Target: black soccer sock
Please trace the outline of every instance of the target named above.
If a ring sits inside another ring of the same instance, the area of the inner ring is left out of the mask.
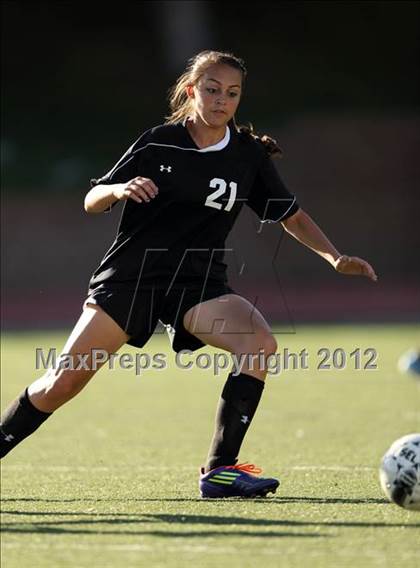
[[[207,460],[206,472],[223,465],[232,465],[236,464],[239,451],[245,435],[259,403],[265,382],[244,373],[234,376],[230,373],[223,389],[216,413],[215,429]]]
[[[31,434],[52,414],[38,410],[30,401],[27,393],[27,388],[18,398],[14,400],[4,412],[1,417],[0,428],[0,458],[2,458],[11,450],[24,439]]]

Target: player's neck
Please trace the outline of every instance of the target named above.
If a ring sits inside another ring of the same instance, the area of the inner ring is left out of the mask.
[[[185,122],[185,126],[188,130],[191,137],[200,149],[214,145],[220,142],[226,136],[226,125],[224,125],[219,128],[210,127],[203,122],[199,117],[191,117]]]

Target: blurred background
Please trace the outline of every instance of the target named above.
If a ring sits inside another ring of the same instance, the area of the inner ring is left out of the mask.
[[[193,1],[96,3],[2,1],[1,123],[2,211],[2,329],[52,328],[71,325],[78,318],[90,276],[114,238],[122,208],[119,204],[109,215],[87,215],[82,208],[90,178],[106,173],[142,131],[162,122],[167,110],[166,92],[184,69],[187,59],[202,49],[230,50],[246,60],[249,75],[238,118],[240,123],[252,122],[257,132],[273,135],[285,151],[277,165],[287,186],[295,193],[302,207],[316,220],[341,252],[369,259],[379,275],[379,283],[336,274],[326,262],[282,233],[280,226],[260,226],[255,216],[245,207],[226,245],[235,251],[227,256],[231,286],[254,302],[280,331],[292,332],[298,322],[361,322],[418,321],[420,312],[420,157],[419,2],[394,1],[262,2],[247,5],[240,3]]]

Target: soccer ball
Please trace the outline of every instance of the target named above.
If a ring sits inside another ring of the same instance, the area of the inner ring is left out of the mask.
[[[401,373],[411,373],[415,375],[420,375],[420,349],[411,349],[401,355],[398,361],[398,368]]]
[[[406,509],[415,510],[420,510],[420,433],[415,433],[403,437],[395,441],[384,455],[380,467],[380,481],[382,489],[390,501]]]

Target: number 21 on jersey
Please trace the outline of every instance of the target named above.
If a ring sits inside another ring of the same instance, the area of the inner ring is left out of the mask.
[[[220,178],[213,178],[210,182],[210,188],[216,188],[216,191],[212,192],[207,198],[205,204],[206,206],[214,208],[220,210],[230,211],[234,204],[237,192],[237,182],[230,182],[229,185],[230,194],[226,205],[223,208],[223,204],[215,200],[227,192],[227,182]],[[225,202],[226,198],[221,201]]]

